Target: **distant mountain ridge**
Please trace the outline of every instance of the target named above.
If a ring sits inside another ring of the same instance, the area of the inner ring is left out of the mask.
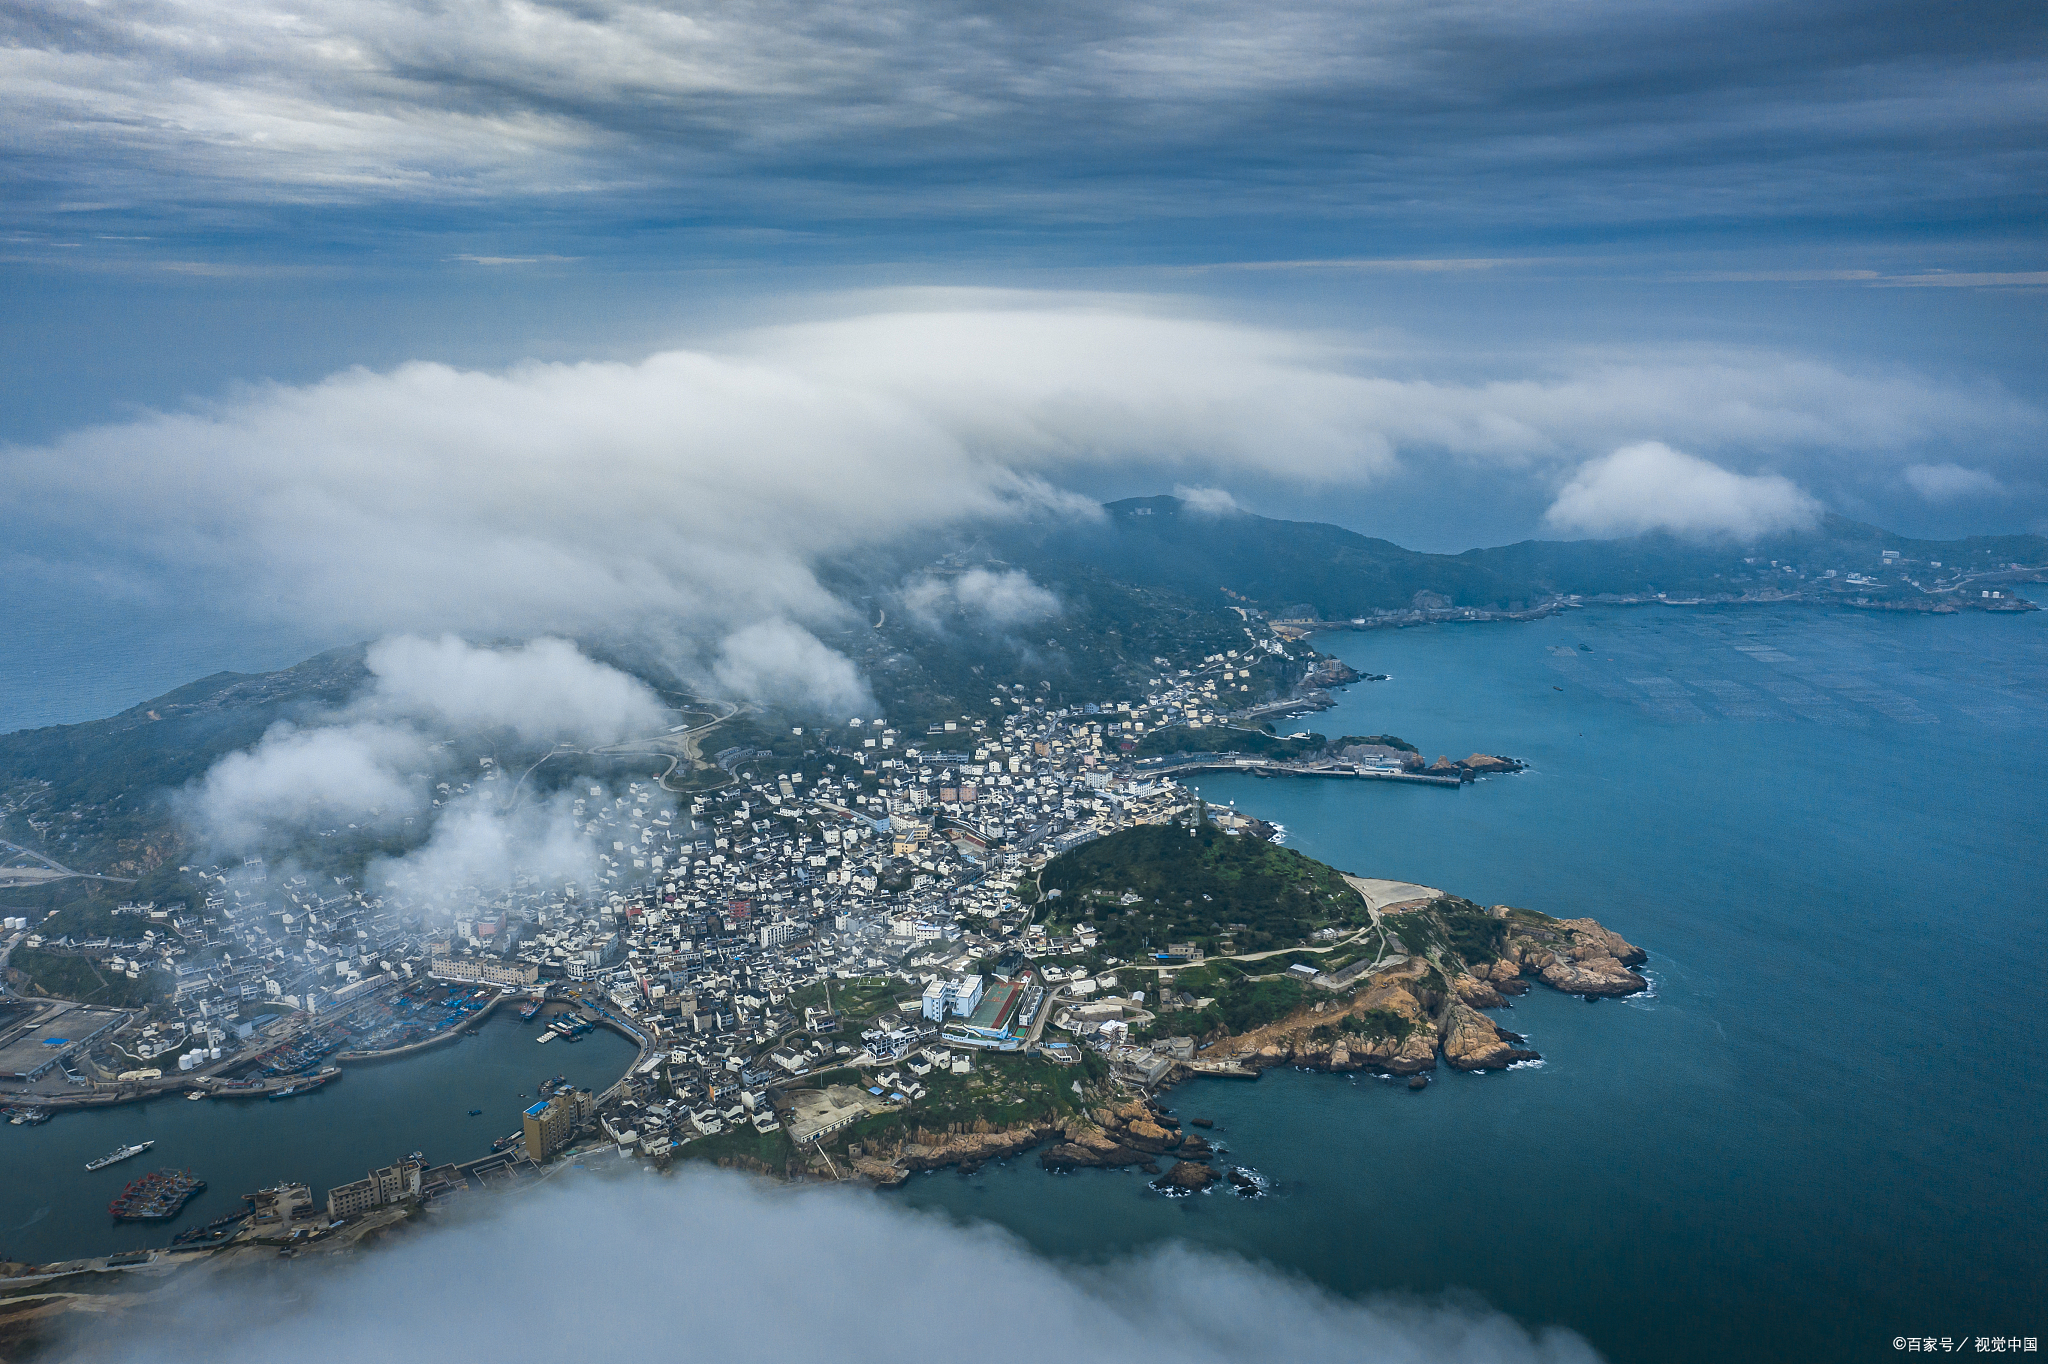
[[[1143,693],[1151,677],[1245,643],[1249,617],[1391,624],[1417,619],[1473,619],[1448,608],[1553,609],[1561,597],[1727,597],[1909,607],[2032,609],[2009,590],[2016,581],[2048,581],[2048,539],[2030,535],[1922,542],[1835,516],[1811,530],[1747,543],[1693,543],[1660,533],[1612,541],[1529,542],[1450,555],[1420,552],[1336,526],[1205,511],[1170,495],[1111,502],[1102,518],[971,526],[949,539],[888,546],[820,569],[831,591],[871,611],[824,640],[859,665],[890,721],[918,732],[940,722],[991,718],[1027,697],[1054,708]],[[363,645],[329,651],[286,670],[257,675],[218,673],[102,720],[0,734],[0,833],[91,869],[139,879],[133,893],[149,896],[183,850],[164,796],[201,776],[220,755],[253,744],[272,722],[331,713],[368,682]],[[1060,600],[1055,614],[996,628],[962,610],[942,619],[907,609],[906,584],[982,566],[1024,568]],[[1293,693],[1314,658],[1299,649],[1284,665],[1263,655],[1248,671],[1254,703]],[[658,663],[583,640],[584,649],[671,692],[688,686]],[[730,724],[731,743],[800,745],[789,727],[766,713]]]
[[[1265,615],[1286,617],[1304,606],[1316,620],[1343,620],[1414,607],[1419,593],[1442,597],[1442,605],[1513,610],[1558,596],[1748,593],[1813,585],[1833,569],[1836,582],[1890,571],[1889,586],[1919,591],[1897,575],[1905,567],[1946,574],[1961,570],[1986,579],[2035,580],[2048,559],[2048,538],[2037,535],[1975,537],[1956,541],[1919,541],[1832,514],[1811,530],[1738,541],[1691,541],[1659,531],[1618,540],[1532,541],[1453,554],[1425,553],[1329,524],[1278,520],[1244,512],[1212,513],[1169,495],[1106,503],[1102,522],[1036,522],[984,530],[981,541],[1005,559],[1052,583],[1078,570],[1093,570],[1139,586],[1177,590],[1214,603],[1256,607]],[[1896,552],[1899,563],[1885,563],[1886,550]]]

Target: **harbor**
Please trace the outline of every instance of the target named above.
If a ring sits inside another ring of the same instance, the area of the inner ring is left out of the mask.
[[[578,1045],[539,1050],[531,1039],[540,1026],[505,1008],[459,1037],[381,1064],[347,1066],[335,1081],[283,1102],[187,1102],[177,1093],[147,1102],[74,1112],[44,1125],[0,1126],[0,1156],[10,1177],[0,1183],[0,1260],[44,1263],[180,1245],[208,1244],[229,1233],[247,1209],[242,1193],[282,1182],[306,1182],[320,1195],[405,1151],[424,1150],[436,1161],[463,1164],[493,1157],[493,1141],[518,1128],[520,1113],[558,1074],[576,1086],[602,1091],[624,1074],[635,1058],[634,1044],[604,1027],[585,1034]],[[107,1205],[138,1175],[137,1162],[88,1172],[85,1164],[128,1145],[151,1142],[150,1166],[189,1171],[206,1184],[165,1221],[111,1222]]]

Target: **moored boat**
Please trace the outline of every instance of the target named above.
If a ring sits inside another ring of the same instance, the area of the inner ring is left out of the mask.
[[[87,1163],[84,1168],[89,1172],[95,1172],[143,1153],[154,1145],[154,1139],[138,1143],[125,1145],[101,1157]]]
[[[146,1174],[131,1182],[108,1205],[109,1214],[117,1221],[163,1221],[175,1217],[190,1199],[206,1189],[207,1185],[190,1172],[165,1169]]]

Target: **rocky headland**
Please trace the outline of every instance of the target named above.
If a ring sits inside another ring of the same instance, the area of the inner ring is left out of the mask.
[[[1351,929],[1319,930],[1333,945],[1160,968],[1157,1007],[1167,1010],[1145,1026],[1163,1037],[1179,1021],[1196,1033],[1149,1044],[1137,1037],[1109,1048],[1110,1071],[1060,1114],[1001,1127],[982,1120],[906,1130],[891,1143],[847,1147],[847,1168],[831,1170],[891,1187],[920,1172],[955,1166],[970,1173],[984,1162],[1034,1150],[1047,1171],[1137,1168],[1166,1195],[1198,1191],[1222,1180],[1250,1193],[1258,1184],[1251,1172],[1218,1165],[1205,1120],[1190,1119],[1187,1130],[1158,1097],[1165,1087],[1197,1074],[1249,1076],[1279,1066],[1409,1077],[1409,1088],[1423,1091],[1431,1072],[1499,1070],[1541,1057],[1490,1015],[1539,984],[1588,999],[1631,995],[1647,989],[1644,951],[1589,917],[1562,919],[1505,904],[1488,907],[1420,885],[1350,876],[1289,853],[1306,867],[1305,879],[1274,893],[1326,897],[1319,915]],[[1223,856],[1234,869],[1261,855],[1252,838],[1203,852],[1196,837],[1163,843],[1179,889],[1193,887],[1198,858]],[[1190,999],[1187,987],[1237,993],[1238,1002],[1276,1001],[1277,1007],[1233,1033],[1226,1024],[1213,999]],[[1114,863],[1116,875],[1130,879],[1144,849],[1127,849]],[[1302,970],[1311,954],[1318,968],[1307,980]],[[1161,1073],[1160,1062],[1169,1055],[1181,1058]],[[1217,903],[1217,915],[1243,912]]]
[[[1337,1071],[1366,1069],[1407,1076],[1445,1065],[1462,1070],[1497,1069],[1540,1058],[1519,1035],[1498,1025],[1481,1011],[1506,1007],[1509,996],[1527,992],[1532,977],[1558,990],[1591,998],[1631,995],[1649,987],[1646,979],[1631,968],[1645,963],[1648,954],[1590,918],[1563,920],[1503,905],[1486,909],[1447,896],[1382,916],[1417,946],[1366,974],[1349,993],[1328,993],[1281,1019],[1210,1044],[1201,1052],[1201,1061],[1254,1069],[1285,1065]],[[1402,913],[1419,917],[1402,924]]]

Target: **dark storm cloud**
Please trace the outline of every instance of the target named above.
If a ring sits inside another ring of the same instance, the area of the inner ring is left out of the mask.
[[[1359,223],[1421,234],[1457,221],[1466,234],[1834,224],[1886,218],[1969,227],[2019,223],[2041,208],[2045,108],[2040,7],[2005,5],[1511,3],[988,5],[589,1],[581,4],[280,0],[234,5],[118,0],[92,7],[19,0],[0,13],[10,180],[44,211],[87,203],[153,211],[162,205],[539,206],[583,220],[684,216],[694,222],[787,226],[856,222],[1019,228],[1226,216]]]

